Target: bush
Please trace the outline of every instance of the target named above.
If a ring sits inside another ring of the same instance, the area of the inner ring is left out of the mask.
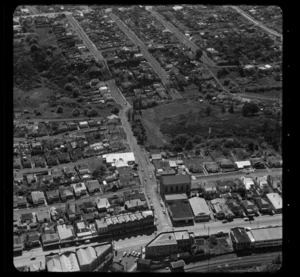
[[[91,86],[95,86],[96,85],[100,82],[99,79],[95,79],[91,80],[91,84],[90,82]]]
[[[69,92],[73,91],[74,87],[75,86],[71,83],[67,83],[64,87],[64,89],[67,91],[71,91]]]
[[[94,117],[98,115],[98,113],[96,109],[92,109],[87,112],[87,116],[92,117]]]
[[[111,113],[116,114],[116,116],[119,112],[119,108],[115,107],[111,109]]]
[[[80,91],[79,88],[74,88],[72,91],[74,99],[75,98],[76,98],[80,95]]]
[[[56,113],[63,113],[63,107],[62,106],[58,106],[56,110]]]
[[[78,116],[80,113],[80,112],[76,107],[72,112],[73,117],[74,116]]]
[[[33,43],[30,47],[30,50],[32,53],[38,51],[40,49],[38,45],[34,43],[34,45]]]

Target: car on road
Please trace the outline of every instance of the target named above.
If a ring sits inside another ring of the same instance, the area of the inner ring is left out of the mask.
[[[249,218],[244,218],[244,221],[249,221]]]
[[[123,254],[123,256],[124,258],[127,254],[126,250]]]
[[[150,179],[152,179],[152,174],[150,174]]]
[[[143,172],[144,171],[142,167],[141,171]]]
[[[130,257],[131,253],[132,252],[128,252],[127,255],[127,257]]]
[[[226,219],[221,222],[223,223],[227,223],[228,221]]]
[[[122,259],[121,257],[119,260],[120,264],[122,260]]]
[[[36,258],[37,257],[33,256],[29,259],[31,260],[35,260]]]
[[[162,208],[163,206],[163,202],[161,200],[160,204]]]

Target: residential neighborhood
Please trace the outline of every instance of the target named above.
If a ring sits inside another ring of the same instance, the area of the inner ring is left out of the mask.
[[[278,6],[172,5],[102,5],[20,5],[13,11],[13,110],[13,263],[16,271],[57,272],[276,272],[281,268],[282,254],[282,166],[282,11]]]

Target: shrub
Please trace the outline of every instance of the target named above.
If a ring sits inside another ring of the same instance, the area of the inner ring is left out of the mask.
[[[80,91],[79,88],[74,88],[72,91],[74,99],[75,98],[76,98],[80,95]]]
[[[71,91],[69,92],[73,91],[74,87],[75,86],[71,83],[67,83],[64,87],[64,89],[67,91]]]
[[[72,112],[73,117],[74,116],[78,116],[80,113],[80,112],[76,107]]]
[[[30,47],[30,51],[32,52],[35,52],[39,50],[40,49],[38,45],[34,43],[34,45],[33,43]]]
[[[111,113],[116,114],[116,116],[119,112],[119,108],[115,107],[111,109]]]
[[[97,115],[98,113],[96,109],[92,109],[87,112],[87,116],[92,117],[98,116]]]
[[[56,110],[56,113],[63,113],[63,107],[62,106],[58,106]]]

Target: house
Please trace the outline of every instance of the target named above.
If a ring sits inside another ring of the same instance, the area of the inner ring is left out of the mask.
[[[86,128],[90,127],[89,126],[87,121],[81,121],[83,122],[79,122],[79,125],[80,129]]]
[[[99,213],[106,213],[108,208],[111,206],[107,198],[98,198],[100,197],[96,198],[95,202],[96,202],[97,209]]]
[[[17,207],[20,209],[27,208],[27,201],[26,197],[18,197],[17,200]]]
[[[71,184],[72,189],[73,187],[74,195],[77,197],[79,197],[87,194],[87,190],[85,185],[82,181],[81,183]]]
[[[57,248],[60,242],[58,233],[54,233],[56,232],[52,233],[45,233],[41,235],[41,239],[42,243],[44,249],[51,246],[55,247],[56,246]]]
[[[70,178],[76,175],[76,171],[74,167],[64,167],[63,170],[65,174],[68,178]]]
[[[24,247],[21,237],[16,236],[15,235],[13,239],[14,241],[14,246],[13,250],[14,254],[22,252],[20,253],[22,253]]]
[[[260,177],[261,176],[257,177],[256,178],[256,182],[259,187],[264,193],[268,193],[269,189],[268,176],[264,176]]]
[[[37,220],[39,223],[50,222],[50,215],[49,211],[38,211],[36,214]]]
[[[225,202],[225,199],[221,198],[218,198],[214,199],[210,201],[214,210],[216,214],[216,218],[220,220],[224,219],[225,218],[225,214],[222,208],[222,204],[226,203]]]
[[[27,233],[26,238],[25,245],[30,248],[32,247],[36,247],[40,246],[40,236],[38,232],[34,231],[35,232]]]
[[[94,202],[90,201],[87,201],[83,203],[83,208],[84,212],[88,213],[92,213],[92,212],[96,211],[96,206]]]
[[[47,191],[46,194],[46,196],[48,204],[50,204],[54,203],[59,202],[59,190],[50,190],[52,191]]]
[[[83,175],[86,174],[90,174],[91,172],[88,166],[84,164],[79,164],[81,165],[77,165],[76,168],[79,174]]]
[[[65,224],[61,225],[57,225],[57,230],[60,240],[61,244],[62,243],[72,242],[75,238],[75,235],[73,227]]]
[[[59,191],[60,197],[62,201],[66,201],[74,198],[73,192],[72,188],[68,187],[63,187],[65,186],[61,187],[60,186]]]
[[[33,203],[35,206],[44,205],[46,204],[44,193],[40,191],[34,191],[30,193],[32,194],[31,195]]]
[[[256,205],[250,201],[248,200],[242,200],[241,203],[241,208],[242,206],[244,210],[248,217],[249,216],[254,216],[255,213],[257,213],[258,209]]]
[[[100,192],[101,190],[100,185],[98,181],[99,180],[90,180],[86,182],[86,187],[89,194],[92,194],[96,192]]]
[[[240,206],[236,201],[232,199],[228,199],[226,202],[227,205],[232,212],[236,217],[240,217],[242,214],[242,210]]]
[[[245,186],[246,190],[251,190],[249,189],[254,188],[255,185],[252,179],[253,178],[245,177],[244,176],[239,179],[241,180],[243,185]]]
[[[69,205],[68,203],[66,210],[66,214],[69,220],[72,221],[81,220],[81,214],[80,210],[76,204],[74,203],[70,203]]]
[[[269,202],[264,199],[260,197],[255,197],[254,200],[256,204],[257,205],[260,212],[260,213],[264,214],[268,214],[270,212],[271,208]]]
[[[91,237],[92,235],[91,231],[90,230],[89,225],[84,221],[79,221],[74,224],[74,228],[77,236],[79,239],[86,239]]]
[[[211,212],[205,200],[205,199],[198,197],[192,197],[194,198],[190,198],[189,201],[191,208],[193,212],[195,222],[202,222],[209,221],[211,216]]]
[[[251,168],[251,164],[250,161],[239,161],[235,162],[235,163],[238,169],[246,169]]]
[[[28,226],[28,224],[36,221],[34,217],[33,213],[23,213],[25,214],[21,214],[21,223],[26,223]]]
[[[219,163],[220,168],[224,171],[232,171],[236,170],[236,166],[231,160],[227,159],[222,159]]]
[[[264,169],[265,167],[265,166],[264,162],[262,158],[254,158],[250,159],[251,164],[253,168],[258,169]]]

